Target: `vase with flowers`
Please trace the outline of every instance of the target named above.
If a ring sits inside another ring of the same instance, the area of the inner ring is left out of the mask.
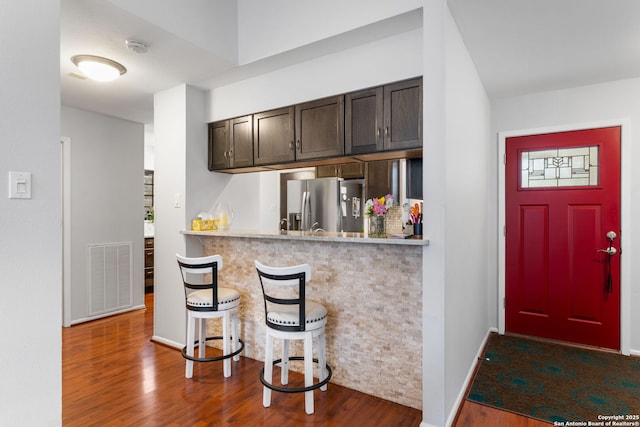
[[[369,199],[366,201],[365,208],[365,214],[369,220],[369,226],[368,233],[369,237],[373,237],[382,238],[386,237],[385,222],[385,216],[389,208],[393,207],[393,196],[389,194],[381,197]]]

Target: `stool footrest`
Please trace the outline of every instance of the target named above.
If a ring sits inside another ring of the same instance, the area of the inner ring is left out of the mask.
[[[235,356],[242,352],[244,348],[244,343],[242,339],[238,339],[239,345],[239,349],[231,353],[224,355],[213,357],[195,357],[187,355],[187,348],[186,346],[182,348],[182,356],[186,359],[196,362],[207,362],[218,361],[230,358]],[[220,340],[225,339],[221,336],[214,336],[212,337],[207,337],[205,341],[216,340]],[[199,344],[199,340],[195,340],[194,345]]]
[[[260,375],[260,380],[263,385],[268,388],[275,391],[286,393],[295,393],[311,391],[319,388],[325,385],[329,382],[332,377],[332,370],[328,363],[325,367],[327,371],[327,375],[325,379],[317,383],[307,387],[297,388],[290,388],[277,386],[269,383],[264,379],[264,366],[261,370]],[[289,357],[288,361],[289,360],[293,360],[304,361],[304,357],[300,356]],[[275,365],[282,362],[282,359],[278,359],[273,361],[273,365]],[[313,362],[317,364],[319,363],[318,359],[314,358]]]

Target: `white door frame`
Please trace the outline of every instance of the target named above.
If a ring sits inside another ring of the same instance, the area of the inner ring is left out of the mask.
[[[503,335],[505,331],[505,310],[504,306],[505,290],[505,237],[504,232],[506,224],[505,215],[505,162],[506,158],[505,143],[506,139],[511,137],[607,127],[621,126],[621,241],[624,247],[621,253],[620,282],[620,313],[621,317],[620,328],[620,352],[625,355],[630,355],[631,285],[631,261],[632,257],[631,238],[631,158],[630,119],[618,119],[604,121],[592,122],[570,125],[555,126],[513,131],[498,132],[499,146],[499,171],[498,175],[499,185],[498,193],[499,199],[498,215],[499,219],[498,235],[498,260],[499,264],[498,277],[499,282],[497,307],[498,311],[498,332]]]
[[[62,299],[63,303],[62,308],[62,318],[63,322],[62,326],[67,327],[71,326],[71,229],[70,225],[71,207],[70,197],[71,185],[70,173],[71,167],[71,139],[68,137],[61,137],[61,183],[62,237]]]

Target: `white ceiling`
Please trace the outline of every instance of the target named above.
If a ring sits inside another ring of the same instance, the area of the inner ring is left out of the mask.
[[[640,76],[640,0],[448,0],[450,9],[490,97],[495,98],[583,85]],[[61,0],[61,94],[62,104],[143,123],[153,123],[153,93],[185,83],[206,89],[295,61],[295,56],[310,55],[309,51],[299,51],[240,67],[214,52],[116,6],[109,0]],[[107,84],[80,79],[71,75],[80,73],[69,59],[75,54],[94,54],[108,57],[124,64],[129,70],[122,78]],[[124,44],[126,39],[138,39],[150,44],[148,53],[141,55],[129,51]],[[333,41],[333,48],[327,44],[315,46],[317,50],[338,49],[341,44]]]
[[[449,6],[490,98],[505,97],[527,93],[573,87],[640,76],[640,1],[636,0],[448,0]]]

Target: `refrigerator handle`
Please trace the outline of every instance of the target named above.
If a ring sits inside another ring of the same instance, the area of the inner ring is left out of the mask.
[[[307,208],[308,198],[308,192],[304,191],[302,196],[301,205],[301,222],[300,229],[305,231],[308,227],[308,223],[309,221]]]

